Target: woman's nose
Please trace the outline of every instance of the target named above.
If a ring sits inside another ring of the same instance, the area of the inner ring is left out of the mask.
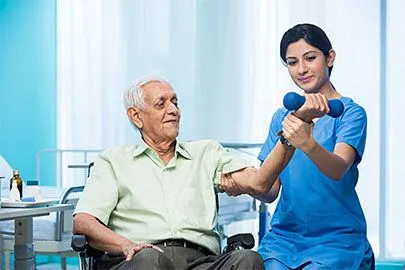
[[[305,74],[307,71],[307,67],[305,63],[303,62],[305,61],[300,61],[298,64],[298,70],[299,74]]]

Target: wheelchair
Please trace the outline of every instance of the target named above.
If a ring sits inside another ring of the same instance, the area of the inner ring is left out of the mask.
[[[96,270],[96,260],[105,253],[94,248],[89,244],[85,235],[77,234],[73,234],[71,240],[71,248],[79,254],[80,270]],[[236,250],[248,249],[252,249],[255,245],[255,241],[253,235],[250,233],[241,233],[228,237],[226,240],[226,244],[223,249],[222,253],[227,253]],[[87,172],[87,178],[90,174],[91,167],[95,164],[92,162],[88,165]],[[219,212],[219,204],[218,193],[216,199],[217,212]]]
[[[80,261],[80,270],[96,270],[96,260],[105,253],[92,247],[88,243],[85,235],[73,234],[71,242],[71,246],[74,251],[78,252]],[[253,235],[249,233],[242,234],[237,234],[228,238],[227,239],[227,244],[223,250],[223,253],[227,253],[235,250],[248,249],[253,248],[255,244]]]

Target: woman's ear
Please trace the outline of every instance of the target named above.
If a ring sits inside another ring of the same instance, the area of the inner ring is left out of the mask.
[[[140,112],[139,108],[130,107],[129,109],[128,107],[127,114],[128,116],[131,120],[136,126],[138,129],[142,129],[143,125],[143,120],[142,122],[139,112],[140,114]]]
[[[336,57],[336,52],[332,49],[331,49],[328,54],[328,56],[326,60],[327,60],[327,65],[328,67],[332,67],[334,63],[334,61]]]

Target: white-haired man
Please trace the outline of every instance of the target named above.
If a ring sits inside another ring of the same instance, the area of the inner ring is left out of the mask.
[[[153,77],[136,81],[126,91],[124,101],[129,119],[138,129],[142,138],[142,143],[138,145],[128,145],[105,151],[96,161],[81,198],[75,210],[74,223],[74,232],[87,235],[93,247],[107,252],[97,260],[98,269],[110,268],[115,269],[263,269],[263,263],[256,252],[249,250],[242,250],[220,255],[220,240],[216,229],[216,205],[214,185],[218,183],[229,195],[237,195],[241,193],[258,194],[267,194],[294,151],[280,143],[258,170],[250,166],[248,162],[228,152],[217,142],[210,140],[204,140],[189,142],[180,142],[176,139],[179,133],[180,112],[177,95],[166,80]]]

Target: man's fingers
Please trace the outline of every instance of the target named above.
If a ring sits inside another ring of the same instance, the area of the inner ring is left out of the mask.
[[[135,254],[136,253],[145,248],[151,248],[154,246],[151,244],[139,244],[135,246],[133,250],[134,250]]]
[[[134,255],[141,250],[145,248],[154,248],[159,251],[162,252],[163,252],[163,250],[157,246],[156,246],[152,244],[137,244],[129,247],[124,253],[125,256],[127,261],[131,260]]]
[[[153,245],[152,244],[152,248],[153,248],[159,251],[160,252],[164,252],[160,247]]]
[[[127,261],[131,260],[133,256],[135,253],[136,252],[132,249],[128,250],[125,255],[126,255],[126,261]]]

